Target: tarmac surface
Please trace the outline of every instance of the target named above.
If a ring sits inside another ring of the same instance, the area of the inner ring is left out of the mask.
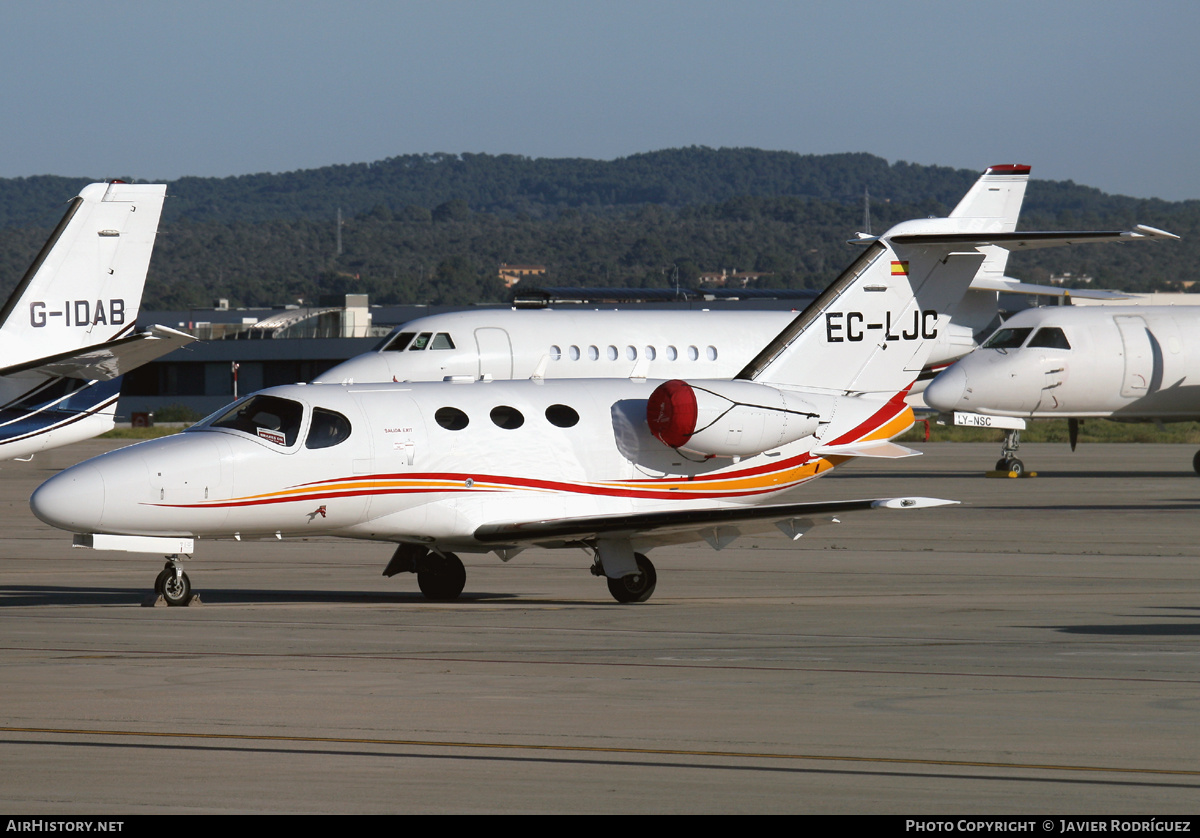
[[[792,543],[781,536],[744,538],[719,553],[701,545],[654,551],[659,587],[648,604],[617,605],[581,551],[527,551],[507,565],[491,556],[465,556],[468,587],[457,603],[426,603],[410,574],[382,578],[388,546],[335,540],[199,543],[188,573],[204,604],[188,608],[141,608],[162,562],[156,556],[72,550],[69,535],[44,526],[27,510],[30,491],[61,467],[117,445],[94,441],[0,466],[0,708],[0,812],[45,814],[450,812],[1044,814],[1194,814],[1200,807],[1200,487],[1188,445],[1024,445],[1020,454],[1036,479],[985,479],[999,445],[929,444],[919,459],[849,464],[792,497],[818,499],[921,495],[959,499],[961,507],[856,514]]]

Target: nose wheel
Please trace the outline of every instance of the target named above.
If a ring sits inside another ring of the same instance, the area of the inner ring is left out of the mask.
[[[157,576],[154,585],[155,592],[161,595],[166,603],[170,606],[186,606],[192,601],[192,590],[189,578],[175,562],[168,560],[164,568]]]

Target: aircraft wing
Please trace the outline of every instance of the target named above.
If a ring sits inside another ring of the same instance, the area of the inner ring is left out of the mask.
[[[49,376],[59,376],[79,379],[109,381],[197,339],[192,336],[164,326],[155,325],[126,337],[9,367],[0,368],[0,376],[22,373],[37,373]]]
[[[513,522],[496,522],[485,524],[476,529],[474,537],[477,541],[502,547],[515,547],[520,545],[561,546],[605,536],[617,535],[661,543],[670,543],[676,540],[695,541],[697,535],[718,550],[745,532],[776,528],[795,540],[820,522],[836,522],[836,514],[873,509],[918,509],[957,504],[959,501],[920,497],[900,497],[857,500],[648,512],[623,515],[606,515]]]
[[[1121,231],[1074,231],[993,233],[981,232],[949,233],[901,233],[890,238],[893,243],[904,245],[960,244],[966,246],[995,245],[1013,251],[1087,243],[1114,241],[1119,242],[1158,240],[1178,240],[1178,236],[1162,230],[1144,225],[1136,225],[1133,230]]]

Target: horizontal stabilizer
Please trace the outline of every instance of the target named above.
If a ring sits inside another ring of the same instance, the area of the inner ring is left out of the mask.
[[[952,500],[918,497],[904,497],[773,505],[671,510],[619,515],[606,515],[513,522],[496,522],[482,525],[474,531],[474,539],[485,544],[512,545],[527,543],[550,545],[582,541],[602,535],[619,534],[635,534],[653,541],[656,535],[669,532],[694,531],[698,533],[722,526],[762,524],[769,528],[796,518],[838,514],[869,509],[915,509],[957,504]]]
[[[167,327],[156,325],[123,338],[19,365],[0,369],[0,375],[11,375],[19,373],[34,373],[49,376],[59,376],[87,380],[111,380],[196,340],[193,336]]]
[[[867,441],[842,445],[819,446],[811,452],[815,455],[824,457],[833,456],[864,457],[874,458],[895,459],[917,456],[922,453],[885,440],[878,441]]]
[[[940,233],[901,233],[889,238],[894,244],[909,245],[941,245],[974,246],[995,245],[1013,251],[1087,243],[1163,240],[1178,240],[1178,236],[1152,227],[1137,225],[1133,230],[1121,231],[1033,231],[1006,233],[968,232]]]
[[[976,277],[971,286],[973,290],[981,290],[1030,295],[1062,297],[1074,297],[1082,299],[1115,300],[1129,299],[1130,295],[1119,292],[1094,289],[1069,288],[1061,286],[1050,286],[1026,283],[1011,277],[993,278]]]

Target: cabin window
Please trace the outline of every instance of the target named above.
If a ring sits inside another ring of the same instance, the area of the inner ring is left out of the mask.
[[[591,345],[593,346],[589,346],[588,353],[590,360],[594,361],[598,360],[599,356],[599,351],[597,346]]]
[[[579,421],[580,417],[576,410],[567,405],[559,404],[555,404],[548,407],[545,412],[547,420],[552,424],[558,427],[567,428],[575,426]]]
[[[432,350],[451,350],[455,349],[455,345],[451,337],[448,333],[439,333],[435,335],[429,348]]]
[[[646,359],[653,361],[656,357],[656,351],[655,347],[651,346],[646,346],[644,351]]]
[[[673,361],[677,360],[678,356],[678,351],[673,345],[669,345],[666,349],[666,355],[668,360]]]
[[[1029,348],[1044,348],[1071,349],[1070,345],[1066,337],[1061,328],[1053,327],[1040,328],[1028,344]]]
[[[637,360],[638,353],[636,347],[632,346],[627,346],[626,351],[626,355],[627,359],[633,361]]]
[[[709,345],[706,350],[706,356],[709,361],[714,361],[718,358],[718,353],[716,347]]]
[[[520,411],[513,407],[505,405],[501,405],[491,409],[490,416],[494,424],[503,429],[516,429],[521,427],[524,422],[524,418]]]
[[[616,347],[610,344],[607,349],[607,358],[611,361],[615,361],[618,357],[618,351]]]
[[[313,415],[305,445],[309,449],[319,449],[332,447],[339,444],[347,439],[351,432],[351,424],[345,416],[337,412],[321,408],[314,408]]]
[[[448,430],[455,431],[461,430],[467,427],[469,423],[469,418],[463,411],[457,408],[447,406],[440,408],[435,412],[434,417],[438,425]]]
[[[1029,328],[1002,328],[995,333],[984,343],[983,348],[1012,349],[1020,347],[1033,330]]]
[[[432,333],[421,333],[412,343],[409,347],[409,351],[417,351],[426,349],[432,336]]]
[[[562,351],[560,347],[556,345],[552,345],[550,348],[550,354],[551,360],[557,361],[562,358]]]
[[[580,359],[581,355],[579,346],[572,345],[569,349],[569,353],[571,361],[576,361]]]
[[[243,432],[283,447],[290,447],[296,442],[304,411],[300,403],[274,396],[256,395],[243,402],[236,403],[231,409],[211,423],[210,427],[227,428]]]
[[[398,334],[385,344],[381,351],[401,351],[405,349],[416,334],[412,332],[403,332]]]
[[[689,346],[687,351],[689,360],[694,361],[698,360],[699,356],[699,352],[696,346]]]

